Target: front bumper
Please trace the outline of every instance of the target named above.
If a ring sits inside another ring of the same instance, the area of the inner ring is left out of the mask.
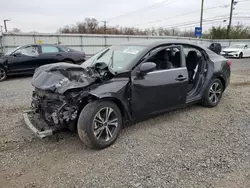
[[[224,54],[226,53],[221,53],[222,56],[227,57],[235,57],[235,58],[239,57],[239,54],[237,53],[232,53]]]
[[[34,126],[31,120],[30,121],[30,116],[34,116],[35,114],[36,113],[32,110],[26,110],[28,111],[24,111],[23,114],[24,121],[27,126],[34,134],[36,136],[41,139],[51,136],[55,133],[55,131],[51,129],[44,130],[40,130]]]

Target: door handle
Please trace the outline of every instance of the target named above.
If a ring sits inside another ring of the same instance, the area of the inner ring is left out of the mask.
[[[184,75],[180,75],[174,80],[179,81],[183,81],[187,79],[187,77],[182,76]]]
[[[62,54],[56,54],[56,56],[62,56]]]

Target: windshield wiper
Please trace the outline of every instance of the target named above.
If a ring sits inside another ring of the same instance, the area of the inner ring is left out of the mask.
[[[114,57],[114,51],[113,49],[112,54],[109,62],[109,66],[112,68],[113,68],[113,64],[114,60],[113,61]]]

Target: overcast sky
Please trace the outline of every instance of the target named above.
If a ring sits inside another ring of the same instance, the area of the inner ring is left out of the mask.
[[[25,32],[34,31],[48,33],[53,33],[65,25],[70,25],[82,20],[87,17],[93,17],[100,21],[104,20],[108,20],[108,25],[134,26],[142,28],[147,28],[162,26],[167,28],[178,24],[183,25],[183,23],[195,21],[199,22],[200,16],[200,12],[201,0],[44,0],[40,1],[32,0],[1,0],[0,7],[0,25],[3,25],[3,19],[11,19],[11,21],[7,23],[8,29],[18,28]],[[220,7],[220,6],[229,5],[232,0],[205,0],[204,9],[204,19],[219,17],[229,15],[229,7],[225,8]],[[250,15],[250,0],[238,0],[239,2],[236,6],[233,22],[234,24],[240,20],[246,25],[250,25],[250,16],[248,19],[236,18],[237,17]],[[220,20],[215,20],[214,23],[206,24],[204,22],[204,30],[213,25],[227,25]],[[194,26],[185,26],[181,29],[193,29]],[[190,12],[195,12],[184,16],[178,16]],[[207,8],[219,6],[217,8],[206,10]],[[164,21],[154,22],[156,20],[161,20],[165,19]]]

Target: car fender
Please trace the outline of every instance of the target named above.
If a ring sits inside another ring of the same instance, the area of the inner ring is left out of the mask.
[[[118,107],[122,108],[121,111],[123,111],[127,117],[127,118],[131,119],[130,100],[130,83],[129,78],[115,78],[111,80],[109,80],[109,81],[91,89],[90,88],[89,95],[90,95],[102,100],[106,99],[109,100],[113,100],[118,106]]]
[[[8,72],[8,60],[6,59],[2,59],[4,58],[0,59],[0,66],[4,67]]]

